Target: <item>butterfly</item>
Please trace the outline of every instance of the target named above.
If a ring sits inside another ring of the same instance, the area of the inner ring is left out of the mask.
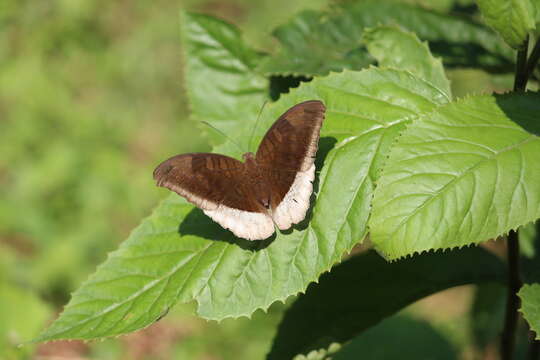
[[[325,114],[325,106],[321,101],[311,100],[294,105],[278,118],[266,133],[255,154],[248,152],[243,155],[243,162],[227,156],[211,153],[191,153],[174,156],[163,162],[155,169],[153,176],[159,186],[167,188],[179,194],[198,207],[208,216],[238,237],[250,240],[261,240],[270,237],[275,231],[274,223],[281,230],[285,230],[304,219],[309,208],[315,173],[315,156],[317,151],[321,128]]]

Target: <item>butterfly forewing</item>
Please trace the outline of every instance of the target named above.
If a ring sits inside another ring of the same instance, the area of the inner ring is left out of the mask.
[[[203,210],[208,215],[222,226],[232,231],[235,235],[248,239],[257,239],[269,237],[274,231],[274,226],[272,220],[266,213],[262,212],[252,195],[250,184],[245,182],[246,170],[245,164],[235,159],[223,155],[207,153],[193,153],[175,156],[165,161],[156,168],[154,176],[158,186],[162,186],[174,191]]]
[[[311,100],[295,105],[283,114],[279,118],[266,133],[257,151],[256,156],[257,163],[261,166],[275,169],[293,171],[305,171],[309,170],[314,161],[314,158],[317,151],[320,131],[321,126],[324,119],[325,107],[321,101]]]
[[[281,116],[266,133],[260,145],[256,155],[257,164],[262,168],[270,182],[272,193],[271,198],[273,219],[280,229],[286,229],[304,219],[306,213],[309,207],[309,199],[313,189],[312,184],[315,172],[314,159],[317,151],[320,132],[325,112],[325,107],[321,101],[312,100],[295,105]]]

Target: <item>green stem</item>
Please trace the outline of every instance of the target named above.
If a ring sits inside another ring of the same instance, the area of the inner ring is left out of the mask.
[[[518,51],[517,56],[515,76],[514,87],[514,91],[525,91],[528,79],[527,72],[527,62],[528,44],[529,40],[528,35],[522,47]]]
[[[507,300],[504,328],[501,338],[501,360],[509,360],[513,359],[518,316],[519,299],[517,294],[522,284],[521,282],[519,270],[519,241],[517,231],[511,230],[507,238],[508,279]]]

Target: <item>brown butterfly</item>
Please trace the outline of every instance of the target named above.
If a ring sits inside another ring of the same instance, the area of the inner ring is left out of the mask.
[[[174,156],[160,164],[155,170],[153,174],[158,186],[166,187],[184,197],[223,227],[232,231],[236,236],[250,240],[262,240],[272,235],[275,231],[274,222],[280,230],[284,230],[303,220],[309,207],[315,172],[314,160],[318,147],[321,126],[324,119],[325,107],[321,101],[311,100],[295,105],[281,115],[265,135],[256,153],[244,153],[243,158],[244,162],[222,155],[209,153],[191,153]]]

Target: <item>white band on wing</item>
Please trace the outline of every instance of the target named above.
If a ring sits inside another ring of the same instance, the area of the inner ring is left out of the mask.
[[[303,220],[310,205],[310,197],[312,192],[315,169],[315,164],[312,164],[308,170],[304,172],[298,172],[291,187],[281,202],[273,212],[272,215],[274,221],[280,230],[284,230],[289,228],[293,224],[295,224]]]

